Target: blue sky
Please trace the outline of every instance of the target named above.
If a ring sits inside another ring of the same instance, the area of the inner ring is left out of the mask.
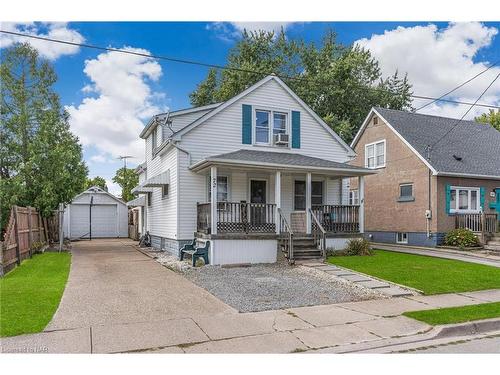
[[[500,23],[477,23],[457,24],[420,22],[364,22],[254,23],[154,22],[76,22],[64,24],[2,24],[2,29],[10,29],[62,39],[80,41],[101,46],[140,48],[154,54],[224,65],[228,52],[237,41],[239,32],[243,27],[273,29],[284,27],[288,38],[300,38],[318,43],[329,28],[337,33],[339,42],[348,45],[356,42],[372,51],[379,61],[384,75],[393,73],[395,69],[408,73],[416,94],[438,96],[480,71],[489,63],[500,59]],[[137,139],[138,131],[155,111],[189,107],[189,94],[206,75],[207,68],[161,61],[153,62],[143,59],[132,60],[122,64],[124,56],[105,56],[104,52],[83,48],[49,47],[47,42],[39,42],[34,46],[53,62],[59,79],[55,87],[64,105],[69,107],[74,131],[81,139],[91,176],[100,175],[110,181],[120,164],[115,157],[123,153],[135,155],[132,165],[143,161],[143,147]],[[454,98],[473,101],[496,73],[500,72],[496,67],[462,90],[454,94]],[[425,111],[458,118],[467,108],[450,105],[433,105]],[[481,102],[499,104],[500,85],[495,84]],[[7,46],[13,40],[2,37],[1,46]],[[117,186],[110,186],[112,192],[119,193]],[[485,110],[471,110],[471,116]]]

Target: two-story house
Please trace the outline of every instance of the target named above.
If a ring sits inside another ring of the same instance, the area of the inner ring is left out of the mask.
[[[497,230],[497,214],[500,210],[500,132],[489,125],[455,119],[373,107],[351,145],[358,155],[351,165],[378,170],[377,174],[366,177],[365,204],[365,233],[372,241],[423,246],[435,246],[441,244],[446,233],[457,227],[465,227],[482,234],[491,234]],[[358,189],[357,180],[352,180],[350,186],[351,202],[357,203]]]
[[[356,155],[352,149],[279,78],[271,74],[226,102],[157,115],[149,122],[140,135],[145,141],[145,164],[139,169],[140,183],[133,191],[144,198],[144,230],[149,231],[154,246],[177,255],[181,246],[196,237],[201,242],[210,241],[209,263],[215,264],[276,262],[278,243],[290,261],[300,257],[323,255],[327,247],[341,248],[348,239],[363,232],[363,201],[361,188],[359,205],[347,205],[347,177],[356,177],[362,187],[364,176],[374,172],[368,168],[352,166],[347,163]]]

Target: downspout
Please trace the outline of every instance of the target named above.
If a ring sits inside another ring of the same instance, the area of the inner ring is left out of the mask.
[[[430,222],[432,218],[431,203],[431,178],[432,172],[430,168],[428,168],[428,209],[426,215],[427,234],[427,238],[431,238]],[[427,147],[427,158],[430,163],[430,155],[431,147],[429,144]]]

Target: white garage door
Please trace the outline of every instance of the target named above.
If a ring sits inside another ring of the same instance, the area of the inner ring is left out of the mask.
[[[98,238],[117,237],[117,205],[92,205],[92,218],[91,222],[92,230],[92,238]],[[70,208],[70,228],[71,238],[89,238],[90,234],[90,209],[89,205],[81,204],[72,204]]]

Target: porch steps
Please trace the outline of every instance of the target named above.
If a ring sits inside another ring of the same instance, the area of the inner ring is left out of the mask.
[[[305,260],[309,260],[322,259],[322,254],[320,250],[315,247],[315,243],[313,238],[308,236],[298,236],[294,238],[293,242],[294,254],[294,259],[300,261]]]
[[[486,242],[486,245],[484,245],[484,249],[496,252],[500,252],[500,234],[498,233],[496,233],[490,240]]]

